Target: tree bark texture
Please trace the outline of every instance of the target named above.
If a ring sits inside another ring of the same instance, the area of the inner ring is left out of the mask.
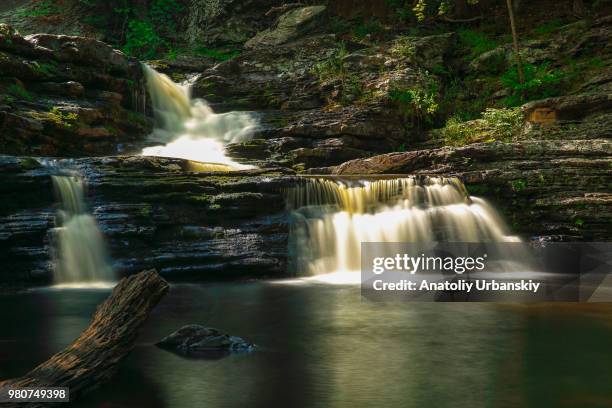
[[[98,306],[90,324],[73,343],[23,376],[18,378],[0,381],[0,387],[69,387],[71,402],[83,393],[95,388],[111,378],[117,370],[119,364],[133,348],[138,334],[149,314],[169,288],[167,282],[160,277],[155,270],[141,272],[121,280],[106,300]],[[49,403],[10,403],[2,404],[2,408],[15,407],[49,407]]]

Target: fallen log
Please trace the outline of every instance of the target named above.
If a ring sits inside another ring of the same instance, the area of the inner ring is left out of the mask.
[[[112,377],[118,369],[118,365],[133,348],[140,329],[153,308],[168,290],[168,283],[160,277],[155,270],[141,272],[121,280],[106,300],[98,306],[90,324],[73,343],[63,350],[21,377],[0,382],[0,389],[7,387],[69,387],[71,401],[86,392],[95,388]],[[50,407],[48,403],[18,403],[0,404],[1,408],[14,407]]]

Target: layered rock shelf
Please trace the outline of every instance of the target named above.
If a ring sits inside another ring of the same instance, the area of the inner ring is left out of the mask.
[[[79,156],[113,154],[120,150],[130,149],[131,144],[141,141],[150,131],[151,125],[144,115],[146,108],[146,93],[140,63],[102,42],[84,37],[44,34],[33,34],[24,37],[8,25],[0,24],[0,151],[5,154],[25,154],[45,156]]]

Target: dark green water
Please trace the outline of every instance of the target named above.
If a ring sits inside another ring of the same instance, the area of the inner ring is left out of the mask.
[[[134,351],[122,364],[119,373],[111,382],[79,402],[78,407],[154,407],[175,408],[217,407],[396,407],[434,408],[455,407],[612,407],[612,323],[584,312],[560,313],[527,313],[521,308],[481,304],[372,303],[361,299],[358,288],[316,284],[289,285],[266,282],[174,286],[150,317]],[[25,294],[1,296],[0,379],[21,375],[72,341],[87,324],[96,305],[107,295],[108,291],[76,290],[36,290]],[[206,324],[246,338],[260,346],[257,352],[215,360],[190,360],[156,348],[153,343],[181,326],[192,323]]]

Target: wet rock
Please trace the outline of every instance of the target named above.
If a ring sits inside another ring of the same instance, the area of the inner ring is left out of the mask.
[[[255,345],[248,342],[241,337],[228,335],[217,329],[194,324],[184,326],[160,341],[156,345],[161,348],[175,352],[182,355],[193,357],[206,357],[211,354],[222,353],[250,352],[255,349]]]
[[[61,161],[61,165],[78,169],[87,181],[87,203],[109,243],[115,269],[120,276],[140,271],[144,265],[154,265],[167,280],[174,281],[188,280],[193,281],[253,277],[281,276],[285,272],[288,223],[285,212],[284,193],[292,182],[292,172],[282,168],[249,170],[225,173],[201,171],[196,164],[185,160],[135,156],[91,158]],[[30,280],[32,269],[39,272],[36,282],[50,281],[52,270],[48,231],[54,226],[55,199],[51,185],[51,168],[40,166],[41,160],[0,156],[0,193],[12,198],[0,202],[0,261],[20,266],[0,272],[0,282]]]
[[[77,156],[110,153],[116,153],[119,144],[131,144],[142,139],[150,132],[151,124],[145,116],[143,75],[139,65],[108,45],[93,39],[81,37],[45,34],[39,34],[23,37],[9,26],[0,25],[0,153],[24,155],[68,155]]]

